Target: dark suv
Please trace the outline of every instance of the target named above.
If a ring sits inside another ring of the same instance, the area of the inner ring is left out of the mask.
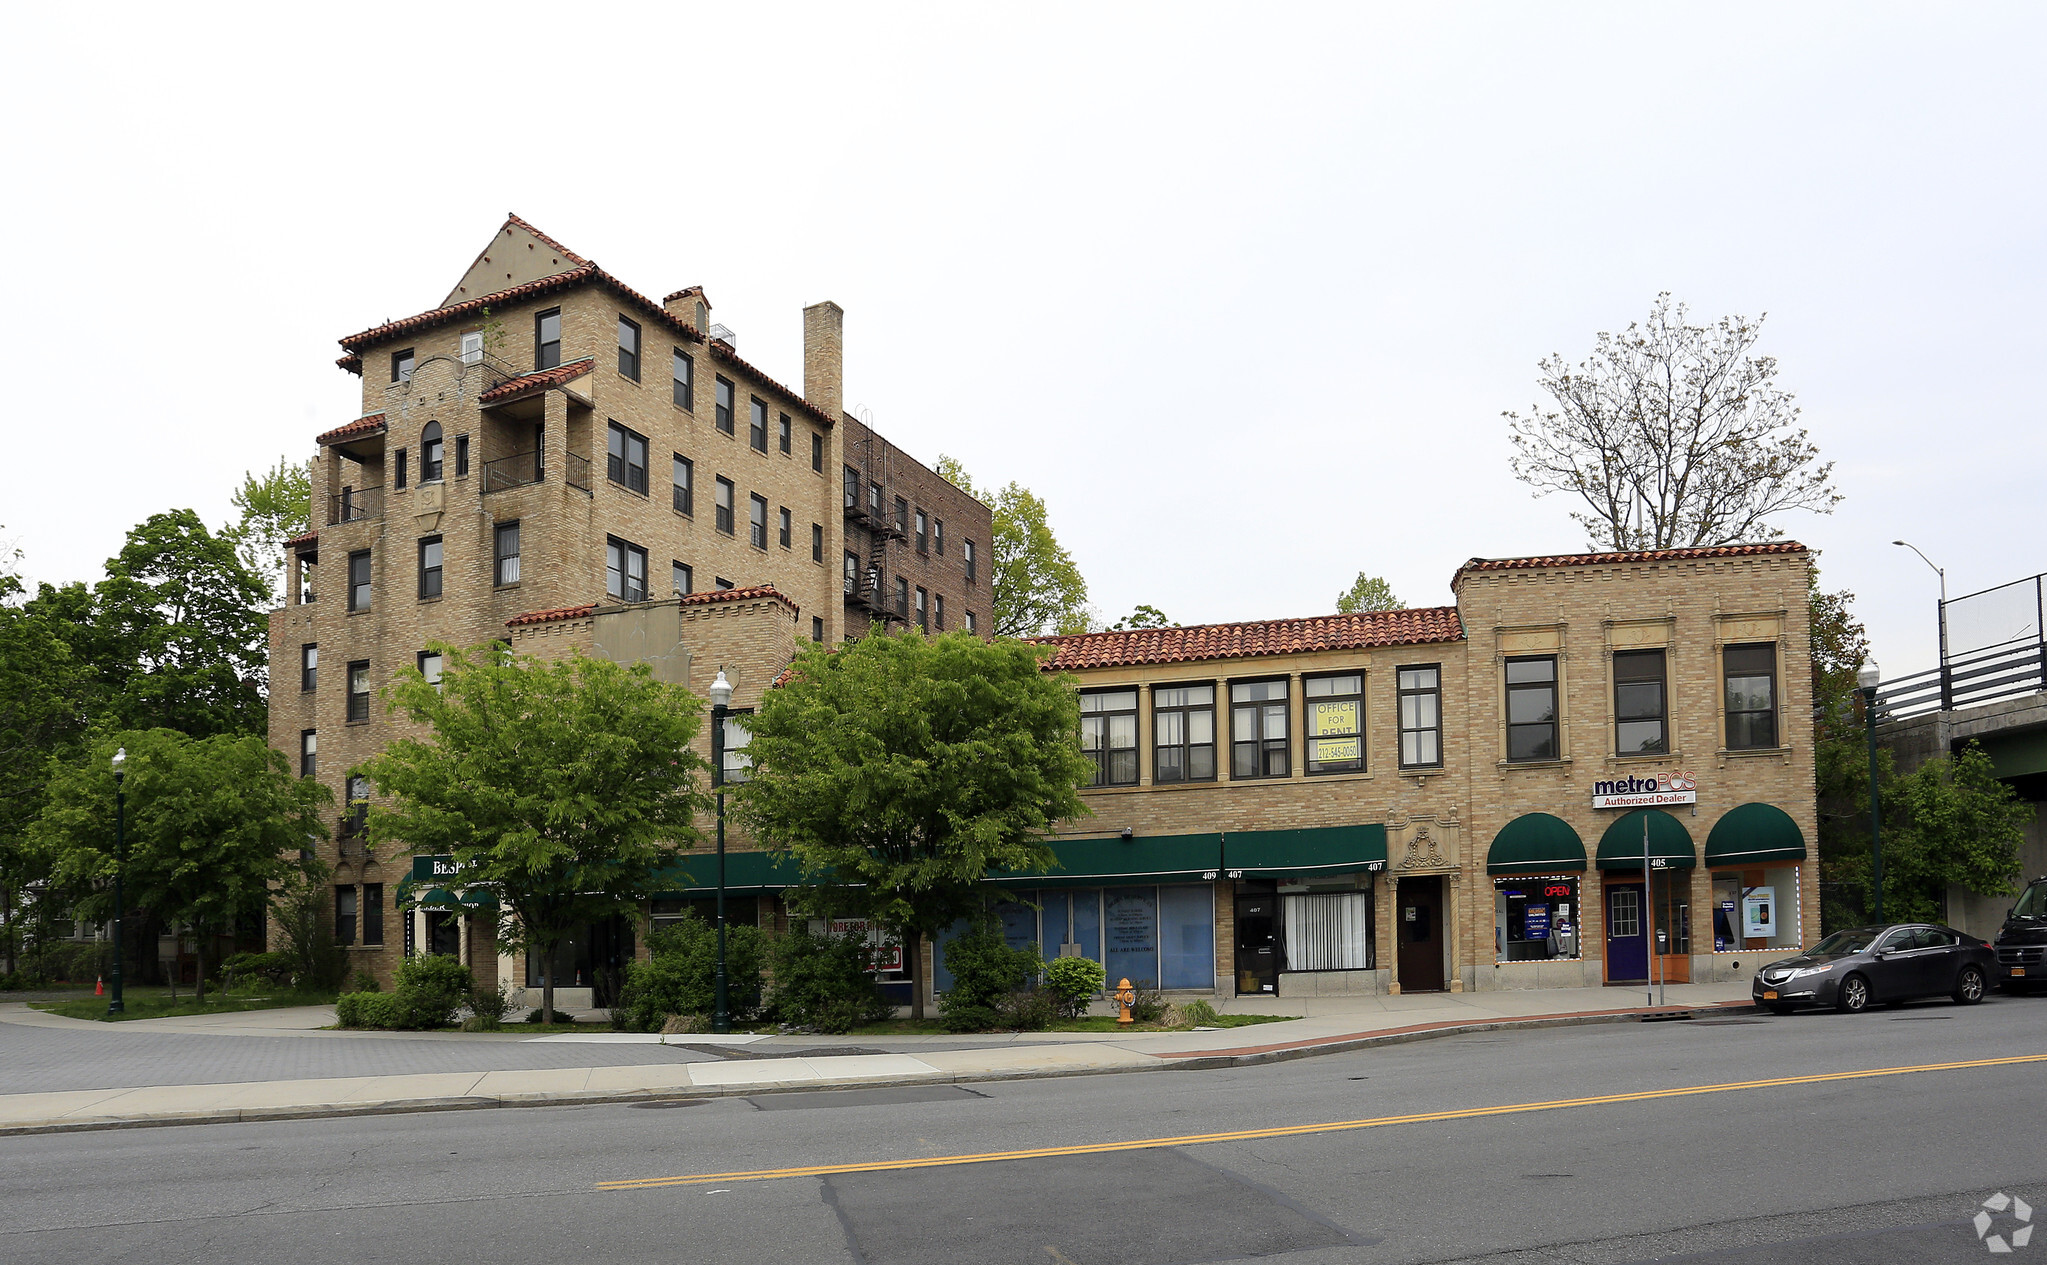
[[[2026,992],[2039,985],[2035,981],[2047,982],[2047,876],[2033,881],[2019,897],[2006,919],[1995,943],[2002,986],[2008,992]]]

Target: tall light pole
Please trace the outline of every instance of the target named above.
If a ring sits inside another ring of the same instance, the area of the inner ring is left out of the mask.
[[[1903,540],[1894,540],[1893,545],[1908,548],[1936,573],[1939,583],[1940,603],[1938,609],[1939,661],[1941,688],[1941,706],[1943,710],[1951,710],[1953,706],[1952,681],[1948,658],[1948,641],[1945,606],[1947,601],[1944,569],[1936,565],[1918,548]]]
[[[715,989],[712,1031],[721,1034],[730,1032],[726,946],[726,843],[724,777],[724,731],[733,689],[721,667],[709,689],[712,724],[712,780],[716,798],[716,844],[717,866]]]
[[[1876,662],[1868,661],[1857,672],[1858,688],[1863,697],[1868,745],[1870,809],[1873,857],[1873,912],[1876,923],[1883,923],[1883,873],[1880,826],[1880,805],[1878,773],[1877,718],[1876,704],[1881,675]]]
[[[124,780],[125,750],[123,746],[110,758],[116,786],[116,867],[114,890],[112,985],[108,1006],[109,1016],[124,1014],[123,960],[124,956],[124,902],[123,881],[125,866],[125,820]]]

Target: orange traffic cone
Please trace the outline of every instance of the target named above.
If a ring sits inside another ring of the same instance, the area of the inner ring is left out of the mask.
[[[103,996],[105,992],[103,975],[98,980],[96,984],[95,996]]]

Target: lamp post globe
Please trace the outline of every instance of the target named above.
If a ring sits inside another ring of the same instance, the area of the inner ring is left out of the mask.
[[[124,898],[123,885],[125,865],[125,796],[124,778],[126,758],[125,747],[120,747],[111,759],[116,791],[116,822],[114,894],[114,914],[112,932],[111,988],[108,1005],[108,1015],[121,1015],[125,1011],[123,972],[124,950]]]
[[[1883,922],[1883,872],[1880,819],[1880,797],[1877,736],[1877,697],[1882,678],[1878,664],[1868,660],[1857,672],[1857,686],[1863,697],[1869,772],[1870,818],[1872,837],[1872,915],[1875,922]]]
[[[731,1030],[728,993],[725,894],[726,882],[726,843],[724,779],[724,729],[733,688],[721,666],[708,690],[711,704],[712,734],[712,780],[715,791],[717,878],[713,1033],[725,1034]]]

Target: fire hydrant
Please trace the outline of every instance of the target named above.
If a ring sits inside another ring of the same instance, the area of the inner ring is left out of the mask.
[[[1126,977],[1121,979],[1113,997],[1119,1005],[1119,1015],[1117,1021],[1121,1026],[1134,1023],[1130,1008],[1136,1000],[1136,991],[1127,977]]]

